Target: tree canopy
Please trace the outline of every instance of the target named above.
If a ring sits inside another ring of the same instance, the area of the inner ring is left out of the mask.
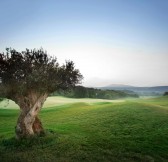
[[[34,91],[40,93],[47,93],[49,94],[57,90],[63,89],[64,90],[80,82],[82,76],[78,70],[74,68],[74,63],[71,61],[66,61],[65,65],[60,66],[55,57],[48,56],[46,51],[42,49],[36,50],[37,49],[32,50],[26,49],[25,51],[19,52],[11,48],[7,48],[5,53],[0,53],[0,75],[1,97],[4,97],[15,100],[14,98],[18,95],[27,95],[30,91]]]

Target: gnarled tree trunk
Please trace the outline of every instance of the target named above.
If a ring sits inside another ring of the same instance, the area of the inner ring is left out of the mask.
[[[32,93],[26,97],[19,97],[18,102],[17,102],[20,107],[20,113],[15,130],[16,134],[16,138],[18,139],[22,138],[26,138],[31,137],[35,135],[39,135],[44,134],[44,130],[41,122],[39,118],[38,117],[38,113],[42,107],[47,97],[47,94],[41,95],[40,96],[34,93]]]

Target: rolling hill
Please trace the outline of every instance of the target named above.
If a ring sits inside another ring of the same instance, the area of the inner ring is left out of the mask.
[[[60,100],[58,97],[51,97],[52,105],[48,103],[45,109],[42,109],[40,116],[46,131],[46,136],[35,138],[28,140],[23,140],[19,141],[14,138],[14,129],[19,112],[19,109],[10,109],[10,107],[4,109],[0,109],[0,162],[17,162],[19,161],[30,162],[34,161],[39,162],[51,162],[55,161],[60,162],[106,162],[110,161],[119,162],[123,161],[128,162],[134,162],[141,161],[147,162],[168,161],[168,130],[167,126],[168,120],[168,100],[167,95],[163,97],[150,99],[135,99],[123,102],[107,102],[98,100],[88,104],[88,101],[84,100],[77,103],[69,103],[69,99],[63,98],[65,104],[61,105],[54,105],[53,102],[54,98]]]

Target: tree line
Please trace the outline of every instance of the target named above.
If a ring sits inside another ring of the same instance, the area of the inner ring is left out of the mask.
[[[52,92],[52,96],[63,96],[73,98],[89,98],[106,99],[116,99],[130,97],[139,97],[138,95],[131,91],[126,91],[128,92],[124,91],[110,90],[104,90],[92,88],[89,88],[81,86],[78,86],[74,87],[70,89],[68,90],[70,91],[62,91],[64,90],[57,91],[53,93]]]

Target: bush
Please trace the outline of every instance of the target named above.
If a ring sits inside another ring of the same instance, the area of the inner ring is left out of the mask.
[[[168,92],[166,92],[165,91],[164,96],[168,96]]]

